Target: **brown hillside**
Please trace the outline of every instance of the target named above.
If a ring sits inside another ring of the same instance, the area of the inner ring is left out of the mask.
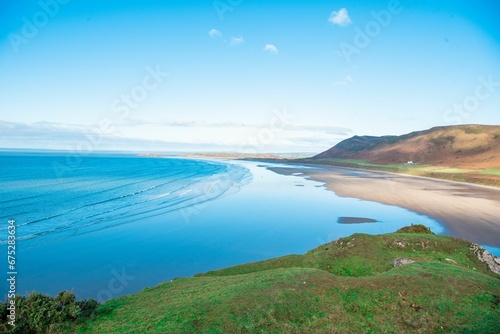
[[[384,136],[380,137],[364,136],[355,136],[340,143],[328,150],[313,157],[315,159],[335,158],[340,159],[362,159],[372,163],[391,164],[404,163],[411,160],[417,163],[462,168],[480,169],[500,167],[500,126],[474,125],[461,125],[455,126],[436,127],[428,130],[420,131],[400,136]]]

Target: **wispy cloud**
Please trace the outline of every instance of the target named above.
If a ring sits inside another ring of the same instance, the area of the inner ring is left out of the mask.
[[[351,76],[349,75],[348,75],[341,80],[333,82],[332,85],[337,86],[345,86],[353,83],[353,80]]]
[[[238,37],[232,37],[230,41],[230,46],[236,46],[244,42],[244,40],[242,36]]]
[[[342,8],[338,11],[332,11],[329,20],[330,23],[338,25],[343,27],[348,25],[352,23],[351,19],[346,8]]]
[[[211,38],[221,37],[222,35],[222,33],[216,29],[211,29],[208,33]]]
[[[90,133],[91,128],[82,126],[45,122],[39,122],[30,124],[9,122],[0,120],[0,141],[5,148],[29,147],[34,148],[53,148],[55,143],[60,143],[59,147],[66,145],[70,142],[79,142],[85,139],[86,134]]]
[[[268,52],[272,54],[278,54],[278,50],[276,46],[272,44],[266,44],[263,49],[263,51]]]
[[[204,151],[212,149],[218,145],[208,141],[203,143],[176,142],[163,140],[153,140],[112,135],[105,135],[101,137],[96,127],[82,126],[48,122],[26,123],[9,122],[0,120],[0,149],[42,149],[63,150],[68,152],[68,154],[83,155],[96,151],[105,150],[117,150],[136,151],[149,150],[166,151],[170,150],[175,151],[195,151],[200,150]],[[229,147],[220,146],[219,149],[228,149]]]
[[[268,127],[270,124],[262,123],[232,122],[230,121],[209,121],[192,119],[194,120],[176,120],[170,119],[158,121],[147,121],[139,119],[128,119],[120,125],[131,127],[143,126],[148,125],[167,127],[187,127],[210,128],[250,128],[259,129]],[[340,135],[347,135],[353,133],[352,129],[342,127],[318,125],[288,125],[285,130],[302,131],[306,130],[308,131],[321,132]]]
[[[31,124],[8,122],[0,120],[0,148],[23,148],[68,150],[74,154],[83,154],[101,150],[116,150],[139,151],[145,150],[172,151],[230,151],[237,152],[241,147],[241,136],[232,134],[250,133],[269,128],[269,123],[251,123],[223,121],[185,120],[165,120],[160,122],[135,119],[127,119],[128,123],[114,124],[115,132],[108,134],[102,134],[97,127],[45,122],[40,122]],[[332,146],[341,140],[353,134],[353,130],[341,127],[307,124],[287,125],[280,131],[274,146],[265,146],[265,150],[269,152],[308,151],[318,153]],[[211,134],[203,138],[177,138],[173,140],[166,138],[150,139],[140,136],[141,131],[135,132],[129,129],[134,128],[151,132],[159,128],[164,132],[165,127],[170,127],[173,132],[175,128],[182,128],[175,131],[187,132],[183,128],[205,128],[209,130],[199,131]],[[228,135],[224,136],[211,135],[223,133]]]
[[[47,122],[39,122],[30,124],[4,121],[0,120],[0,139],[5,139],[8,137],[19,139],[28,136],[34,139],[39,139],[43,137],[54,139],[61,139],[69,137],[76,137],[81,138],[98,130],[98,126],[87,126]],[[116,129],[134,127],[149,126],[172,127],[187,127],[210,128],[252,128],[257,129],[269,127],[268,123],[255,123],[228,121],[209,121],[193,119],[191,120],[178,120],[170,119],[158,121],[151,121],[139,119],[132,119],[128,118],[119,123],[113,124]],[[286,126],[286,130],[301,131],[305,130],[332,134],[345,135],[351,134],[353,130],[348,128],[333,126],[298,124]],[[111,136],[119,133],[117,131],[106,136]]]
[[[264,126],[263,124],[253,124],[242,122],[220,121],[214,122],[202,120],[190,119],[192,120],[172,119],[166,119],[158,121],[148,121],[140,119],[133,119],[129,118],[124,120],[118,125],[129,127],[137,127],[149,125],[153,126],[172,127],[186,127],[209,128],[258,128]]]

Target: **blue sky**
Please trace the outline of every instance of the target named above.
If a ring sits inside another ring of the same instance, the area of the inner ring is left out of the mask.
[[[260,152],[319,152],[352,135],[402,134],[435,126],[474,123],[500,125],[500,24],[496,16],[500,9],[498,1],[427,1],[423,0],[377,1],[284,1],[266,0],[152,1],[43,0],[39,1],[9,1],[0,3],[0,140],[0,147],[87,150],[125,149],[140,150],[192,150]]]

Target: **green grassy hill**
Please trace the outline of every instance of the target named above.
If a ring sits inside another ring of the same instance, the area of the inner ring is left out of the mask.
[[[172,281],[134,294],[110,300],[98,308],[94,318],[78,329],[78,333],[279,333],[413,332],[417,333],[440,332],[500,333],[500,277],[491,271],[486,263],[482,262],[471,249],[474,245],[464,240],[431,234],[425,229],[414,226],[397,233],[376,236],[357,234],[323,245],[303,255],[292,255],[233,267]],[[402,258],[416,262],[394,266],[394,260]]]

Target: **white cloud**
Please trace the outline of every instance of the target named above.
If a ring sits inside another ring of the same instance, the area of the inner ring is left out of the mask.
[[[351,76],[349,75],[348,75],[342,79],[343,80],[333,82],[333,85],[336,86],[345,86],[353,83],[353,80]]]
[[[340,26],[346,26],[352,23],[351,19],[346,9],[347,8],[342,8],[337,12],[338,11],[333,11],[330,16],[329,21],[330,23],[339,25]]]
[[[271,44],[266,44],[263,49],[263,51],[268,52],[272,54],[278,54],[278,50],[275,45]]]
[[[240,145],[244,140],[254,136],[264,129],[271,129],[274,125],[268,122],[260,123],[252,123],[195,119],[177,120],[173,119],[160,121],[156,120],[127,119],[123,124],[114,123],[112,133],[103,134],[97,125],[90,126],[45,122],[41,122],[29,124],[9,122],[0,120],[0,141],[4,147],[17,148],[52,149],[64,150],[71,149],[67,154],[81,154],[102,150],[153,151],[163,152],[168,151],[218,151],[241,152],[247,148],[253,151],[254,145]],[[272,143],[258,143],[259,152],[311,152],[318,153],[329,148],[339,141],[353,135],[353,130],[348,128],[314,124],[291,124],[279,128]],[[186,131],[189,127],[196,128],[196,131]],[[78,151],[78,147],[84,147],[83,151]],[[170,126],[167,132],[165,126]]]
[[[150,126],[161,127],[163,130],[165,127],[178,128],[208,128],[227,129],[231,128],[240,130],[245,128],[256,129],[268,128],[270,124],[264,123],[256,123],[232,121],[208,121],[201,119],[174,119],[152,120],[151,121],[140,119],[125,118],[120,124],[115,124],[116,128],[123,127],[130,128],[135,127]],[[342,127],[323,125],[314,125],[298,124],[296,125],[288,125],[282,130],[297,131],[310,131],[340,135],[348,135],[354,131],[348,128]],[[0,130],[2,130],[2,121],[0,121]]]
[[[208,33],[210,37],[214,38],[219,37],[223,36],[222,35],[222,33],[216,29],[211,29]]]
[[[235,46],[240,44],[243,43],[244,40],[242,36],[238,37],[232,37],[230,41],[230,46]]]

